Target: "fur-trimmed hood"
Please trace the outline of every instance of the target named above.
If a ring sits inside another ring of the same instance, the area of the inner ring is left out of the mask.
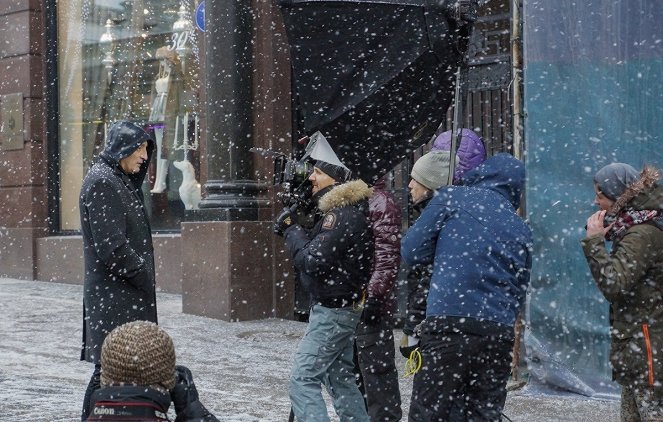
[[[332,189],[321,197],[318,203],[318,208],[324,213],[334,208],[341,207],[349,205],[353,205],[364,199],[368,200],[372,194],[373,191],[363,180],[357,179],[345,183],[334,186]]]
[[[627,189],[618,197],[610,210],[609,214],[616,215],[627,206],[636,210],[663,210],[663,187],[659,186],[658,182],[661,176],[661,171],[651,166],[645,166],[642,170],[638,179],[629,185]]]

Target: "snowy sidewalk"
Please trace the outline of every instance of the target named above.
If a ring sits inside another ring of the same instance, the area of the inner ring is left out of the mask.
[[[32,422],[79,421],[81,403],[92,369],[92,364],[79,361],[82,321],[82,286],[0,278],[0,422],[28,421]],[[290,409],[287,392],[287,382],[292,355],[305,328],[305,323],[277,319],[230,323],[181,313],[181,296],[170,294],[158,294],[159,323],[174,339],[178,362],[191,368],[203,403],[222,421],[286,421]],[[586,400],[581,397],[557,397],[529,395],[526,388],[509,393],[504,413],[511,421],[544,422],[558,421],[611,422],[619,420],[619,404],[615,401]],[[412,378],[400,378],[404,414],[407,414]],[[401,375],[404,361],[397,351],[397,362]],[[396,340],[400,341],[400,331],[396,330]]]

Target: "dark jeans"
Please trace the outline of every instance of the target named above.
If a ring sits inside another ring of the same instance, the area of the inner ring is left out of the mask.
[[[384,315],[379,325],[372,326],[360,322],[357,328],[356,337],[356,344],[357,362],[361,375],[360,388],[365,398],[369,417],[372,422],[385,421],[398,421],[402,418],[401,401],[397,370],[395,364],[395,353],[393,329],[393,320]]]
[[[512,349],[514,338],[513,328],[501,324],[469,318],[429,317],[422,323],[420,350],[422,358],[422,368],[415,374],[409,416],[409,421],[500,421],[506,397],[506,385],[510,375]]]
[[[85,393],[82,409],[81,420],[83,422],[85,422],[87,419],[91,410],[90,402],[92,395],[96,390],[100,388],[100,380],[101,364],[95,364],[94,370]]]

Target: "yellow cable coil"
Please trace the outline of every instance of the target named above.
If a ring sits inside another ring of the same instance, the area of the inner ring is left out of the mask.
[[[414,375],[421,369],[422,363],[422,357],[418,347],[411,352],[409,357],[405,365],[405,377]]]

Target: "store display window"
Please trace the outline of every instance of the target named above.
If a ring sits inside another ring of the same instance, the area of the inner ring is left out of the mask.
[[[153,230],[178,230],[186,208],[197,208],[200,198],[199,187],[200,89],[199,76],[203,26],[196,25],[196,12],[200,13],[200,0],[59,0],[57,4],[58,26],[58,65],[60,173],[60,228],[63,232],[79,230],[78,196],[83,177],[103,147],[108,127],[116,120],[129,120],[145,128],[155,139],[157,147],[151,161],[149,176],[142,187]]]

